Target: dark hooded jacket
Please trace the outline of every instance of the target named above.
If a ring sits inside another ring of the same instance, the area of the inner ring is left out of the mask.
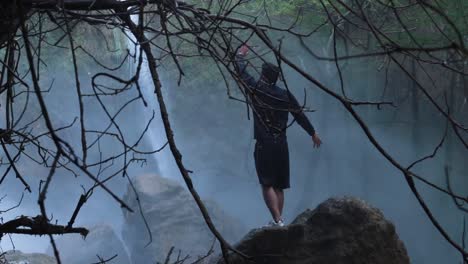
[[[293,94],[286,90],[280,88],[274,84],[267,83],[261,78],[257,82],[246,70],[246,61],[240,57],[236,57],[237,70],[242,80],[247,87],[246,92],[247,98],[253,110],[254,126],[254,138],[258,141],[262,142],[267,141],[279,141],[286,140],[286,130],[288,126],[288,113],[292,114],[296,122],[311,136],[315,134],[314,128],[308,119],[305,115]]]

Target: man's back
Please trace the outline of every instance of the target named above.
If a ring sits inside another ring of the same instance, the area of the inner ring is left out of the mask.
[[[288,119],[288,113],[293,105],[287,91],[275,85],[270,85],[265,83],[260,80],[257,83],[255,87],[252,87],[250,98],[251,98],[251,105],[254,112],[254,137],[258,140],[282,140],[286,139],[286,131]]]
[[[288,91],[273,84],[267,84],[260,79],[250,90],[248,93],[251,101],[251,105],[254,113],[254,137],[258,140],[286,140],[286,130],[288,126],[288,113],[292,114],[295,120],[304,130],[312,136],[315,132],[313,126],[305,115],[293,94]]]
[[[246,61],[241,57],[236,57],[237,69],[243,82],[247,86],[245,92],[254,112],[254,137],[258,140],[271,140],[286,139],[286,131],[289,111],[294,117],[296,122],[312,137],[315,133],[313,126],[305,115],[293,94],[287,90],[282,89],[275,85],[274,83],[270,84],[264,81],[262,77],[257,81],[246,71]]]

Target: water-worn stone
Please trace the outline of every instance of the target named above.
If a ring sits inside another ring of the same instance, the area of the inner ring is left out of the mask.
[[[169,179],[154,175],[140,175],[133,180],[134,185],[140,199],[142,211],[148,222],[152,235],[152,243],[148,245],[150,240],[149,235],[141,216],[138,212],[133,213],[123,210],[124,218],[124,223],[122,236],[129,249],[132,263],[149,263],[164,262],[169,251],[173,247],[173,261],[181,251],[181,257],[190,256],[189,263],[206,254],[214,243],[214,237],[207,227],[197,206],[189,192],[179,184]],[[228,215],[212,201],[203,201],[214,223],[222,235],[229,241],[237,241],[247,230],[235,219]],[[138,210],[138,204],[133,190],[130,185],[123,200],[132,207]],[[217,242],[213,249],[220,249]],[[216,253],[211,256],[216,258]]]
[[[0,263],[3,264],[3,263],[8,264],[56,264],[56,262],[54,258],[49,256],[45,254],[37,253],[24,253],[18,250],[12,250],[5,252],[5,255],[1,258],[0,259]]]
[[[404,245],[396,233],[394,225],[389,221],[385,219],[381,211],[356,198],[344,197],[346,198],[331,198],[322,203],[314,210],[307,210],[301,214],[289,225],[285,227],[264,228],[252,230],[236,245],[236,249],[253,258],[254,262],[245,259],[233,253],[230,254],[230,263],[241,264],[245,263],[286,264],[406,264],[410,262]],[[220,257],[216,263],[221,264],[225,261]]]
[[[98,225],[90,228],[88,236],[84,240],[81,235],[75,234],[69,234],[62,236],[56,238],[56,242],[62,263],[72,264],[95,263],[99,262],[98,256],[105,260],[114,257],[109,263],[116,264],[129,264],[130,262],[128,255],[126,252],[123,244],[117,236],[111,226],[107,225]],[[46,252],[53,257],[53,252],[50,246]]]

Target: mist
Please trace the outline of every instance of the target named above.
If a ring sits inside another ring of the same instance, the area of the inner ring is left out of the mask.
[[[314,150],[311,138],[296,123],[288,129],[291,176],[291,188],[286,191],[285,222],[289,223],[299,214],[308,208],[312,209],[328,198],[334,196],[356,196],[378,208],[395,224],[396,230],[406,247],[413,263],[457,263],[461,256],[441,235],[431,223],[411,191],[403,175],[383,157],[371,143],[361,127],[339,102],[329,96],[287,66],[282,65],[288,87],[299,100],[315,111],[306,113],[324,142],[321,148]],[[209,72],[208,62],[201,59],[186,60],[183,65],[186,75],[180,84],[171,58],[165,58],[160,69],[162,86],[177,144],[197,190],[204,199],[212,200],[249,229],[260,227],[269,221],[270,215],[264,204],[253,160],[254,147],[252,114],[244,103],[230,99],[223,81]],[[374,67],[370,59],[356,59],[342,66],[344,86],[350,98],[364,98],[369,101],[388,100],[395,101],[397,106],[356,106],[379,143],[402,164],[409,165],[414,161],[431,153],[445,133],[446,121],[426,98],[418,95],[418,107],[414,109],[410,94],[404,96],[404,88],[412,83],[397,67],[389,66],[388,72]],[[102,96],[103,103],[115,113],[131,98],[137,98],[118,115],[116,119],[128,142],[136,142],[145,130],[139,149],[147,151],[161,149],[167,141],[162,123],[151,77],[144,62],[140,82],[145,105],[135,89],[129,89],[116,96]],[[70,79],[71,69],[53,65],[51,60],[49,67],[43,69],[41,85],[52,88],[45,96],[50,114],[57,127],[75,124],[60,135],[67,139],[75,150],[80,150],[78,123],[72,123],[78,115],[78,99]],[[450,166],[452,188],[455,193],[468,193],[468,184],[465,175],[468,160],[463,147],[454,143],[454,133],[448,133],[448,138],[435,157],[416,166],[415,171],[438,186],[447,186],[443,166]],[[94,183],[84,175],[75,175],[60,167],[45,201],[54,220],[66,223],[72,214],[74,207],[83,191],[80,186],[90,187]],[[102,189],[97,188],[80,213],[75,226],[91,226],[103,223],[111,225],[121,239],[123,220],[121,207]],[[455,241],[461,240],[464,215],[456,207],[451,197],[417,181],[417,186],[436,218]],[[312,56],[294,39],[283,39],[285,46],[284,54],[321,82],[337,91],[341,90],[340,81],[334,63],[318,60]],[[136,161],[128,169],[129,179],[152,172],[185,185],[168,146],[157,153],[145,156],[146,161]],[[1,214],[5,220],[20,215],[39,215],[37,187],[47,176],[49,170],[23,158],[18,165],[32,188],[32,193],[25,193],[20,208]],[[12,235],[10,239],[2,239],[1,246],[3,251],[15,248],[25,252],[46,252],[50,243],[48,237]],[[103,130],[110,124],[96,97],[84,98],[86,126],[94,130]],[[4,209],[17,204],[25,187],[16,178],[8,176],[0,187],[0,192],[7,197],[0,203]],[[116,140],[109,136],[89,152],[89,160],[98,161],[101,156],[109,157],[122,151]],[[93,93],[90,78],[103,70],[97,65],[87,67],[79,72],[83,93]],[[128,179],[119,175],[105,184],[121,198],[127,190]],[[128,78],[136,71],[137,59],[129,59],[119,71],[121,78]],[[307,39],[322,53],[327,53],[325,36]],[[37,117],[38,111],[28,111],[24,120],[25,124]],[[32,95],[28,103],[31,109],[38,109],[37,101]],[[234,96],[241,96],[233,80],[229,80]],[[435,76],[441,85],[448,85],[442,74]],[[116,85],[106,79],[101,81],[107,85]],[[265,56],[270,62],[275,60],[270,54]],[[124,162],[121,156],[114,163]],[[464,121],[468,120],[466,115],[459,117]],[[427,81],[421,73],[421,81]],[[89,142],[96,138],[90,135]]]

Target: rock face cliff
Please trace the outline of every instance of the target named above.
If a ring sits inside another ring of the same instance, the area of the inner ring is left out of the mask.
[[[69,234],[56,238],[56,243],[58,248],[62,263],[72,264],[95,263],[99,262],[97,255],[105,260],[111,258],[115,255],[118,255],[109,262],[115,264],[128,264],[130,261],[123,244],[117,236],[111,226],[107,225],[97,225],[89,229],[89,233],[85,240],[81,235],[75,234]],[[50,246],[46,252],[51,256],[53,256],[53,251]]]
[[[180,251],[180,257],[191,256],[186,262],[190,263],[207,253],[213,244],[214,237],[208,229],[196,204],[187,190],[174,181],[155,175],[142,175],[135,178],[133,182],[140,199],[142,210],[146,218],[153,237],[152,243],[148,245],[149,236],[142,218],[138,212],[130,213],[124,210],[124,224],[122,236],[129,250],[132,263],[149,263],[164,262],[171,248],[174,247],[172,256],[176,258]],[[247,230],[239,224],[239,221],[229,216],[212,201],[204,201],[214,223],[223,236],[230,242],[238,241]],[[138,209],[137,201],[133,189],[129,186],[127,193],[124,198],[125,202],[133,208]],[[213,249],[220,249],[217,242]]]
[[[286,264],[409,264],[410,262],[404,245],[396,233],[394,225],[385,219],[381,211],[370,206],[361,200],[346,197],[329,199],[321,204],[314,210],[307,210],[301,214],[289,225],[285,227],[266,228],[256,229],[247,234],[235,247],[247,255],[252,257],[252,262],[232,253],[230,255],[230,263],[241,264],[245,263]],[[225,261],[220,257],[215,263],[221,264]]]

